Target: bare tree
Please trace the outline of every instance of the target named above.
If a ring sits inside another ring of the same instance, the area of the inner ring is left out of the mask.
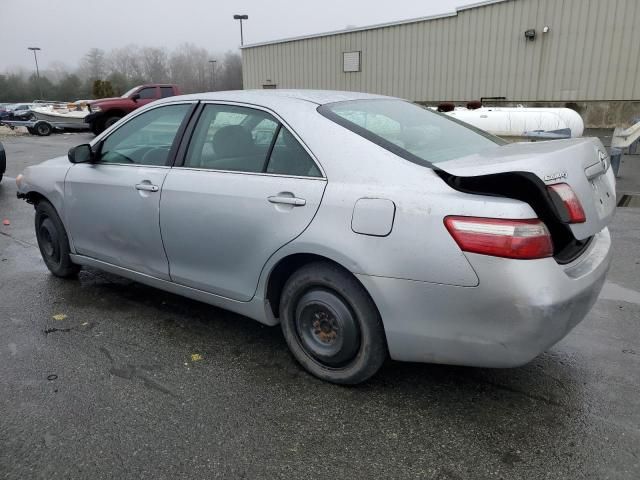
[[[149,81],[156,83],[161,83],[169,81],[168,62],[168,54],[165,48],[149,47],[144,47],[141,52],[140,58],[141,56],[140,62],[142,66],[142,74]]]
[[[242,61],[240,55],[234,52],[228,51],[224,57],[222,72],[218,75],[219,81],[220,89],[229,90],[233,90],[242,89]]]
[[[80,62],[78,71],[81,77],[82,77],[86,80],[92,81],[96,79],[101,79],[106,75],[107,67],[105,59],[105,52],[98,48],[91,48],[85,55]]]
[[[120,95],[133,86],[144,83],[156,83],[167,82],[176,83],[184,93],[202,92],[211,89],[211,65],[208,60],[216,59],[215,82],[215,90],[242,89],[242,63],[240,55],[230,51],[224,54],[209,52],[205,49],[186,42],[170,52],[161,47],[141,47],[133,45],[111,50],[107,53],[98,48],[91,48],[81,60],[76,70],[60,62],[51,63],[46,70],[41,71],[41,82],[47,98],[70,100],[81,98],[88,98],[91,94],[95,81],[106,82],[112,87],[114,94]],[[0,101],[23,101],[35,98],[37,86],[33,72],[27,69],[16,68],[4,75],[0,75]]]
[[[142,57],[143,55],[138,46],[131,44],[121,48],[111,50],[107,56],[108,60],[109,73],[117,72],[125,76],[127,79],[140,78],[144,78],[144,71]]]
[[[204,91],[207,89],[207,74],[209,54],[206,50],[186,42],[173,51],[169,59],[169,63],[170,77],[172,82],[178,84],[184,93],[190,93]]]
[[[41,69],[41,74],[48,77],[55,85],[60,82],[67,77],[72,70],[68,65],[59,61],[55,61],[50,63],[46,69]]]

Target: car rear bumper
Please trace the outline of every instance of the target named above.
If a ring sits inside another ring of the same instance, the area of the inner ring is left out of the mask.
[[[373,298],[380,311],[384,324],[391,357],[396,360],[452,364],[485,367],[513,367],[525,364],[567,335],[587,314],[595,302],[604,283],[611,260],[611,240],[608,230],[604,229],[594,238],[586,252],[577,260],[567,265],[558,265],[552,258],[537,260],[510,260],[475,254],[466,255],[481,281],[477,287],[462,287],[363,275],[357,275]]]

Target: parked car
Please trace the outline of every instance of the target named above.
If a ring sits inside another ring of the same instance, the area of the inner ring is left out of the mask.
[[[0,111],[0,120],[15,120],[24,121],[33,119],[35,116],[31,110],[34,104],[27,103],[19,104],[10,104],[5,107],[4,111]]]
[[[235,311],[271,326],[279,323],[292,354],[311,374],[334,383],[354,384],[373,376],[388,355],[397,360],[489,367],[521,366],[564,337],[589,311],[601,290],[611,259],[611,241],[607,227],[615,211],[615,183],[605,149],[598,139],[584,138],[534,143],[509,144],[467,125],[401,99],[356,93],[270,90],[199,94],[166,99],[140,110],[93,142],[73,148],[68,155],[26,169],[17,180],[20,197],[35,205],[37,239],[45,264],[56,277],[72,277],[83,265],[105,270],[152,286]]]
[[[0,143],[0,182],[2,181],[4,174],[6,171],[6,153],[3,145],[1,141]]]
[[[93,100],[88,103],[91,113],[85,118],[85,122],[89,124],[92,132],[97,135],[118,121],[129,113],[145,105],[158,99],[179,95],[179,89],[177,85],[167,84],[145,84],[133,88],[120,97],[108,98]]]

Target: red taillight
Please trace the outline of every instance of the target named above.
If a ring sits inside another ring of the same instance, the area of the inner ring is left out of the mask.
[[[449,216],[444,219],[445,226],[463,251],[513,259],[535,259],[549,257],[553,254],[553,246],[549,231],[543,222],[538,219],[502,219],[456,216]]]
[[[571,187],[565,183],[560,183],[546,187],[550,190],[554,192],[559,196],[566,208],[569,215],[569,223],[583,223],[587,220],[582,206],[577,196]]]

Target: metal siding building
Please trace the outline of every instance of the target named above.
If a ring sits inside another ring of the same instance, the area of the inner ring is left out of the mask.
[[[508,101],[568,102],[626,100],[640,99],[640,0],[502,0],[485,2],[457,9],[455,13],[394,23],[245,46],[242,50],[244,88],[308,88],[363,91],[397,96],[420,102],[463,101],[488,97],[504,97]],[[343,53],[361,51],[360,72],[343,72]],[[535,28],[535,40],[526,40],[524,31]],[[546,25],[550,31],[542,33]]]

